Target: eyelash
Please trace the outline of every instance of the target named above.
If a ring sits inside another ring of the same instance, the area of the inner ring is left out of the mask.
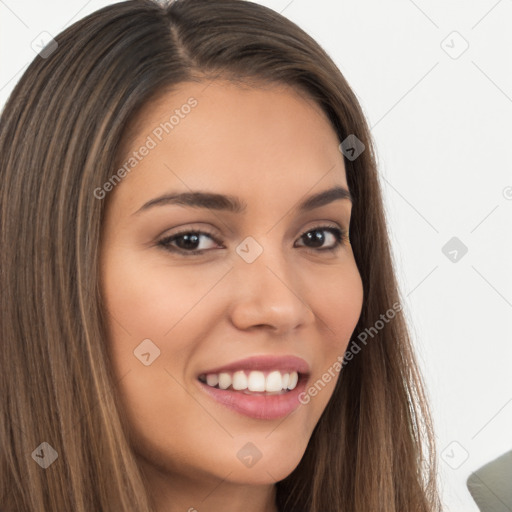
[[[221,245],[221,243],[214,234],[209,232],[206,230],[197,230],[187,229],[171,235],[160,240],[157,245],[162,247],[169,252],[176,253],[186,256],[200,255],[212,249],[205,249],[185,250],[171,246],[171,243],[182,236],[188,234],[205,235],[211,238],[216,243]],[[305,248],[314,253],[330,252],[333,253],[337,252],[349,239],[348,235],[346,231],[337,227],[329,225],[321,225],[309,229],[301,234],[298,239],[301,239],[308,233],[316,231],[328,231],[336,238],[334,247],[317,249],[315,248]]]

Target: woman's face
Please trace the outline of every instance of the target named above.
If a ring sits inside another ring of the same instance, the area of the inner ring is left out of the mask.
[[[145,108],[124,162],[138,152],[121,181],[108,193],[101,248],[101,282],[109,324],[109,349],[137,455],[146,464],[183,482],[200,479],[245,484],[269,484],[285,478],[299,464],[313,430],[332,395],[339,373],[332,370],[345,352],[361,311],[363,298],[362,283],[348,238],[338,242],[338,232],[348,232],[352,202],[341,193],[308,204],[308,199],[337,186],[348,190],[342,152],[338,148],[339,142],[325,115],[314,102],[286,87],[246,88],[219,81],[211,83],[187,83]],[[280,395],[257,390],[293,387],[295,370],[299,379],[296,388]],[[318,393],[305,399],[304,392],[319,380]],[[180,202],[162,197],[183,193],[191,195]],[[244,206],[237,210],[223,195]],[[256,391],[232,390],[233,384]],[[331,368],[331,379],[321,378]],[[196,192],[212,195],[200,199]]]

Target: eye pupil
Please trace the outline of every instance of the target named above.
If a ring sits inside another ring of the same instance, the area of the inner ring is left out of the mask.
[[[315,247],[319,246],[321,247],[324,243],[324,238],[323,231],[321,230],[313,230],[303,235],[309,240],[307,241],[312,241]],[[316,235],[312,235],[313,232]]]
[[[199,240],[199,236],[196,234],[184,234],[176,238],[177,245],[181,247],[179,248],[186,249],[194,249],[197,244]],[[185,243],[180,243],[179,241],[181,240],[185,240]]]

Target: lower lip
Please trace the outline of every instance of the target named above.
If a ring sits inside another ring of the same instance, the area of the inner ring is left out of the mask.
[[[218,402],[235,411],[249,417],[257,419],[268,420],[278,419],[286,416],[293,412],[300,404],[299,399],[300,392],[303,392],[306,386],[306,379],[301,378],[295,388],[284,394],[280,395],[252,395],[246,394],[241,391],[221,390],[198,381],[203,390],[211,397]]]

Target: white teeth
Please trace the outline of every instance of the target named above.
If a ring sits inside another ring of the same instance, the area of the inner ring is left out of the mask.
[[[283,389],[282,384],[282,380],[281,373],[278,371],[274,371],[267,375],[266,381],[265,390],[270,392],[279,391]]]
[[[219,385],[220,389],[227,389],[232,383],[231,375],[227,373],[220,373],[219,376]]]
[[[219,382],[219,378],[217,374],[208,374],[206,377],[206,381],[209,386],[215,387]]]
[[[251,371],[248,378],[248,384],[247,386],[249,391],[257,392],[261,392],[265,391],[265,377],[263,372],[259,371]]]
[[[234,373],[232,385],[234,390],[242,390],[247,389],[248,385],[248,380],[244,372],[242,371],[238,371]]]
[[[251,371],[247,374],[242,370],[232,373],[222,372],[218,374],[206,374],[206,384],[212,387],[218,386],[221,389],[226,390],[232,386],[232,389],[239,391],[276,393],[285,390],[292,390],[297,386],[298,380],[298,373],[295,371],[287,373],[282,373],[276,370],[270,372],[266,377],[263,371]]]
[[[296,387],[298,380],[298,376],[297,372],[291,372],[287,388],[291,390],[294,389]]]

